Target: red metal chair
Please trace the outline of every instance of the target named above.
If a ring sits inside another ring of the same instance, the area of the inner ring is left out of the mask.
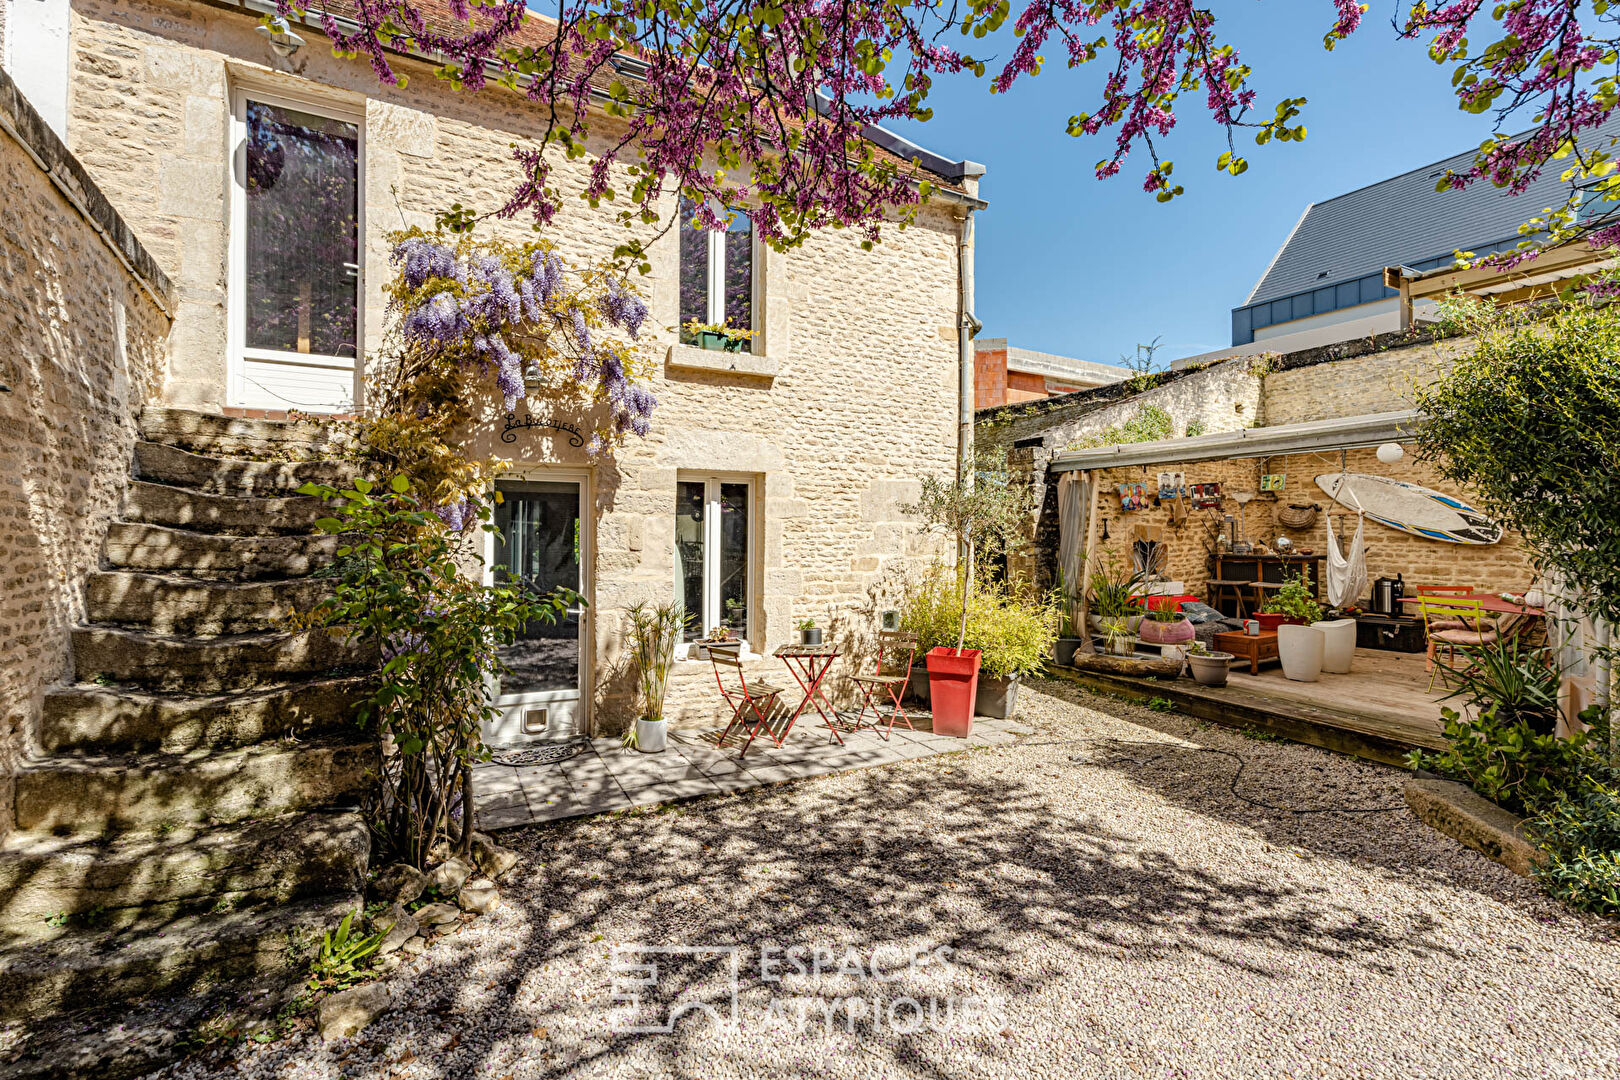
[[[870,706],[877,718],[877,723],[867,724],[887,741],[897,721],[903,722],[908,729],[916,730],[900,704],[908,684],[918,645],[916,635],[890,631],[880,633],[878,638],[877,669],[874,674],[853,676],[853,681],[861,691],[863,699],[852,723],[857,730],[863,723],[866,710]],[[887,727],[883,726],[883,696],[889,699],[889,713]],[[898,658],[902,652],[905,656],[903,672]]]
[[[784,689],[760,680],[749,683],[739,656],[740,646],[731,648],[708,645],[707,649],[721,695],[733,712],[718,741],[722,746],[733,729],[739,725],[749,734],[738,756],[743,757],[754,739],[763,730],[779,747],[783,742],[770,727],[770,720],[775,713]],[[729,669],[735,673],[736,684],[728,689],[721,669]]]

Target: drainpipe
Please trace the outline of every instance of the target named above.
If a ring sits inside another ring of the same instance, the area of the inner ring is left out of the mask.
[[[973,339],[981,325],[974,316],[974,210],[968,207],[962,218],[958,243],[959,265],[959,414],[957,480],[963,487],[971,481],[972,471],[974,419],[975,360]]]

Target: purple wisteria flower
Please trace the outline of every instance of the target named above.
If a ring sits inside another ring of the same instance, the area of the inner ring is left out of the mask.
[[[412,237],[396,246],[391,257],[391,262],[400,268],[406,285],[413,290],[420,288],[430,279],[436,277],[451,279],[456,277],[456,261],[453,253],[449,248],[418,237]]]
[[[644,302],[634,294],[623,290],[621,285],[615,278],[608,281],[608,293],[600,300],[599,305],[605,318],[614,325],[624,328],[633,338],[637,338],[639,329],[647,314],[647,308]]]

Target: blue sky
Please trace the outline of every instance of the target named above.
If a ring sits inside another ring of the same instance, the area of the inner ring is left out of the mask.
[[[977,309],[987,337],[1008,337],[1016,346],[1111,363],[1138,344],[1162,335],[1161,362],[1230,344],[1230,309],[1241,303],[1308,203],[1325,199],[1464,150],[1488,136],[1491,118],[1462,114],[1449,92],[1449,70],[1434,65],[1418,43],[1396,41],[1386,4],[1375,4],[1353,39],[1327,54],[1319,44],[1333,12],[1327,0],[1310,2],[1222,3],[1212,5],[1248,64],[1266,114],[1283,97],[1307,96],[1305,142],[1255,147],[1250,136],[1238,145],[1251,167],[1236,179],[1214,171],[1225,137],[1206,117],[1201,98],[1183,97],[1178,128],[1161,147],[1187,193],[1166,206],[1140,191],[1147,157],[1134,154],[1117,177],[1099,182],[1091,169],[1113,147],[1110,136],[1074,139],[1063,132],[1069,116],[1092,108],[1103,61],[1071,72],[1049,48],[1046,70],[1005,97],[989,95],[986,79],[936,79],[931,122],[893,125],[900,133],[942,154],[979,161],[989,168],[980,193],[992,205],[977,221]],[[1006,53],[1006,44],[978,42],[977,54]]]

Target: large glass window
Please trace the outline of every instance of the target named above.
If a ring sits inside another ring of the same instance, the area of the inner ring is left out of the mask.
[[[358,125],[258,101],[246,102],[245,345],[251,349],[353,358],[357,355],[358,224],[359,220]]]
[[[695,225],[692,219],[692,205],[686,202],[683,206],[680,234],[680,317],[682,325],[682,340],[692,344],[696,338],[683,328],[692,321],[705,325],[722,325],[735,330],[755,331],[754,292],[754,243],[751,221],[747,214],[735,212],[725,232],[714,232]]]
[[[751,512],[751,485],[748,481],[708,477],[679,480],[677,487],[676,522],[676,596],[684,605],[689,618],[685,641],[698,639],[717,626],[748,642],[750,632]]]

